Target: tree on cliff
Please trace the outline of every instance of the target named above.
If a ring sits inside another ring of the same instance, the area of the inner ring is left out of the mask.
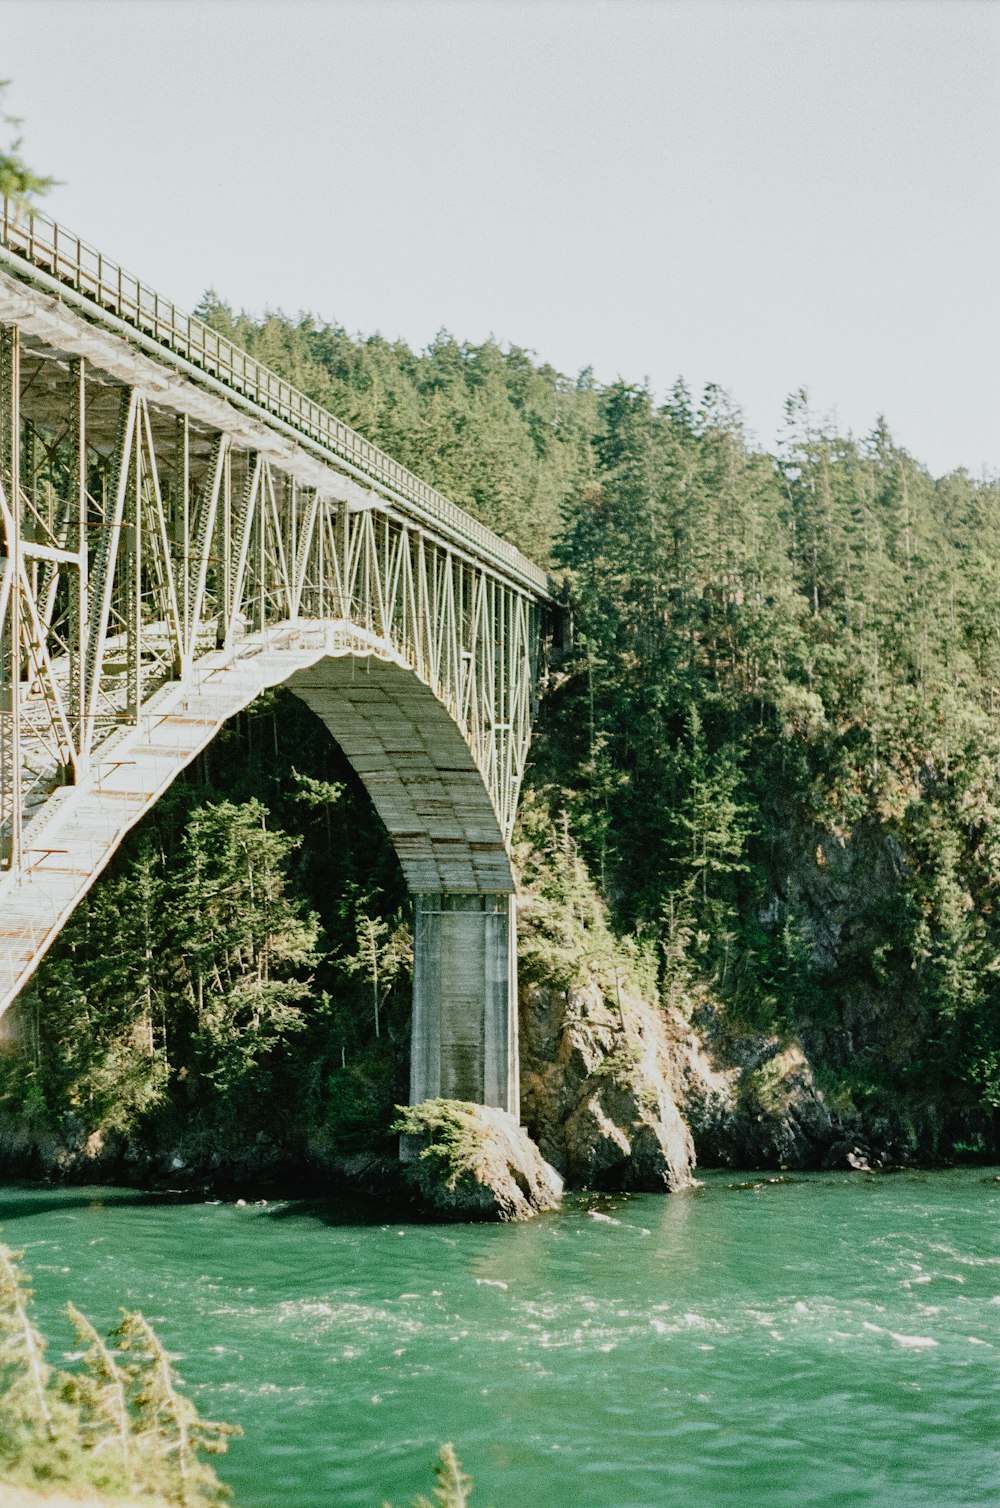
[[[319,918],[288,891],[287,865],[300,840],[268,827],[268,812],[259,799],[240,804],[225,801],[200,808],[191,815],[182,842],[177,907],[173,922],[174,944],[181,962],[182,987],[194,1011],[199,1072],[226,1098],[255,1078],[255,1092],[262,1092],[261,1075],[267,1055],[304,1027],[302,1004],[308,993],[308,970],[316,962],[319,939]]]

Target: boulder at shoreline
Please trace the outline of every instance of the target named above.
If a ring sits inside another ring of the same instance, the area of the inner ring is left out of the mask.
[[[435,1217],[458,1220],[523,1220],[560,1207],[563,1179],[543,1158],[538,1148],[512,1115],[503,1110],[462,1101],[437,1099],[402,1108],[394,1128],[402,1134],[401,1152],[406,1180],[421,1209]]]

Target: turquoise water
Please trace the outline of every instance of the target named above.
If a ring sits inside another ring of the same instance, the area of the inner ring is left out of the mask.
[[[894,1176],[824,1175],[743,1185],[734,1175],[708,1175],[699,1190],[672,1197],[575,1197],[561,1214],[516,1227],[391,1224],[358,1204],[193,1204],[106,1190],[0,1189],[0,1239],[26,1251],[54,1361],[71,1342],[58,1310],[69,1297],[102,1325],[111,1325],[119,1304],[142,1308],[157,1326],[204,1413],[242,1423],[246,1434],[220,1463],[241,1508],[403,1504],[430,1486],[429,1464],[441,1439],[451,1439],[475,1481],[479,1508],[717,1508],[802,1508],[806,1505],[953,1508],[1000,1505],[1000,1184],[980,1169]]]

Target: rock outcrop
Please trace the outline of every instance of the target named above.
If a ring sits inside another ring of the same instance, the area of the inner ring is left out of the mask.
[[[419,1206],[437,1219],[520,1221],[559,1207],[564,1182],[557,1171],[544,1160],[539,1150],[513,1116],[502,1110],[460,1101],[432,1100],[402,1110],[396,1127],[403,1133],[404,1172]]]
[[[671,1084],[690,1126],[700,1162],[705,1165],[745,1168],[815,1168],[826,1166],[831,1149],[846,1136],[844,1129],[830,1113],[801,1046],[764,1033],[734,1033],[727,1030],[721,1012],[706,1002],[696,1014],[694,1026],[678,1015],[669,1016],[666,1029],[670,1044],[669,1062]]]
[[[522,1118],[548,1161],[574,1186],[607,1189],[674,1191],[691,1185],[694,1160],[693,1141],[674,1097],[671,1082],[671,1047],[660,1011],[646,1003],[631,984],[614,984],[610,1000],[598,976],[566,990],[533,983],[522,990],[520,1009],[521,1038]]]

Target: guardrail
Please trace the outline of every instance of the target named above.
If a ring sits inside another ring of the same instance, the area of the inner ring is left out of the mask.
[[[454,534],[506,566],[547,596],[547,574],[511,545],[295,387],[194,316],[185,313],[93,247],[40,212],[20,209],[4,196],[0,224],[0,245],[70,288],[102,310],[106,310],[263,409],[353,467],[419,507]]]

